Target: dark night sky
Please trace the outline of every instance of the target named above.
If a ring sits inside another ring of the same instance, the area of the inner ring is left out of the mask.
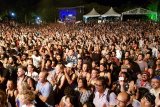
[[[156,0],[0,0],[0,5],[6,7],[4,6],[9,7],[11,7],[9,6],[13,7],[17,5],[20,6],[18,5],[29,6],[33,6],[40,3],[45,1],[47,2],[49,1],[53,3],[53,5],[66,6],[71,4],[76,5],[76,2],[78,6],[78,4],[82,4],[82,2],[88,3],[95,2],[96,2],[103,5],[110,5],[119,6],[127,4],[137,5],[144,6],[149,3],[154,1],[158,1]]]
[[[53,19],[54,15],[55,17],[57,13],[57,8],[62,7],[73,7],[85,5],[85,9],[87,6],[87,10],[86,8],[85,11],[90,11],[90,9],[94,7],[96,5],[92,5],[93,7],[91,7],[90,3],[96,3],[100,5],[105,5],[102,7],[109,6],[107,7],[113,6],[111,7],[116,7],[120,10],[123,11],[123,9],[128,8],[138,7],[142,7],[146,8],[150,4],[158,2],[159,8],[160,6],[160,0],[0,0],[0,16],[2,16],[2,14],[5,14],[10,11],[14,11],[16,12],[19,19],[24,19],[25,16],[28,16],[28,19],[32,17],[29,16],[33,16],[32,13],[38,14],[46,18],[47,19]],[[105,10],[101,7],[103,6],[96,7],[97,11],[99,7],[99,9],[100,12],[104,12],[101,10]],[[47,17],[50,16],[52,17]]]

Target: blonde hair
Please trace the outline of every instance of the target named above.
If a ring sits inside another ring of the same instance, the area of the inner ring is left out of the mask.
[[[24,103],[31,102],[35,100],[35,93],[34,95],[33,91],[29,90],[25,90],[23,91],[19,94],[19,98],[24,101],[22,102]]]

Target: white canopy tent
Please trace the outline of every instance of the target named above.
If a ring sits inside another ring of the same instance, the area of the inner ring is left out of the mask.
[[[156,15],[157,18],[157,12],[153,12],[153,11],[142,8],[137,8],[130,10],[122,13],[121,21],[123,19],[123,15],[147,15],[152,14]]]
[[[100,17],[100,15],[94,8],[87,14],[82,16],[85,18],[94,17]]]
[[[91,18],[96,17],[100,17],[100,14],[93,8],[88,14],[84,15],[83,16],[85,23],[87,23],[87,19],[91,17]]]
[[[112,16],[117,17],[121,17],[121,14],[118,13],[111,7],[107,12],[100,16],[103,17],[107,17]]]

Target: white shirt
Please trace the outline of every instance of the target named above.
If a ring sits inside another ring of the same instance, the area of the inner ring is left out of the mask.
[[[109,98],[109,103],[107,100],[107,94],[109,89],[106,89],[101,97],[99,97],[99,92],[97,91],[95,92],[95,96],[93,100],[93,105],[94,103],[95,107],[103,107],[105,105],[108,107],[110,106],[108,105],[114,105],[112,106],[116,105],[117,101],[116,102],[116,97],[115,93],[110,93]]]
[[[33,63],[33,65],[37,68],[41,67],[40,66],[41,58],[41,56],[38,56],[32,55]]]
[[[120,50],[116,50],[116,57],[120,60],[122,57],[122,51]]]
[[[38,73],[37,72],[29,73],[31,72],[26,72],[25,75],[32,78],[36,81],[38,81]]]

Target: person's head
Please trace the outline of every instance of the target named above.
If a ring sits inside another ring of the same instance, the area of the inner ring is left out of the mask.
[[[34,88],[35,90],[36,82],[33,78],[30,78],[30,76],[27,80],[27,84],[31,87],[29,88]]]
[[[18,82],[17,87],[18,92],[20,92],[24,90],[30,90],[30,86],[26,83],[28,82]]]
[[[18,69],[17,76],[20,77],[24,76],[25,74],[25,68],[23,66],[19,66]]]
[[[74,52],[71,48],[69,51],[69,56],[71,56],[75,53]]]
[[[98,77],[98,73],[99,73],[97,69],[92,69],[91,73],[91,77],[94,78]]]
[[[152,88],[156,89],[160,88],[160,76],[154,76],[156,77],[152,78],[151,83]]]
[[[158,66],[160,66],[160,59],[157,59],[156,64]]]
[[[56,54],[56,59],[59,63],[61,61],[61,57],[60,54]]]
[[[35,56],[39,55],[39,51],[38,50],[34,50],[33,53]]]
[[[144,55],[143,54],[139,54],[138,57],[138,61],[142,61],[144,57]]]
[[[148,80],[150,76],[149,72],[145,71],[142,73],[142,81],[148,81]]]
[[[32,58],[28,58],[27,61],[27,65],[32,64],[33,64],[33,59]]]
[[[52,64],[52,61],[49,59],[47,59],[45,65],[46,68],[50,68]]]
[[[83,63],[83,62],[82,58],[78,58],[78,62],[77,60],[78,65],[82,65]]]
[[[128,102],[130,101],[130,97],[128,93],[126,92],[120,92],[117,97],[117,107],[127,107]]]
[[[74,106],[75,101],[74,103],[74,97],[72,96],[66,96],[65,99],[65,107],[74,107]]]
[[[58,73],[59,73],[63,72],[64,68],[62,64],[57,64],[55,68],[57,74]]]
[[[150,59],[151,57],[151,53],[149,52],[147,52],[145,56],[146,59]]]
[[[99,69],[101,71],[105,71],[106,69],[106,65],[103,63],[101,63]]]
[[[26,53],[24,53],[21,58],[22,60],[26,60],[28,56],[28,54]]]
[[[20,92],[19,96],[20,100],[22,103],[27,105],[32,104],[35,99],[35,93],[34,95],[33,91],[29,90],[22,90],[24,91]]]
[[[95,107],[95,105],[91,102],[87,102],[83,104],[83,107]]]
[[[14,85],[13,80],[8,80],[7,83],[7,89],[11,90],[14,89]]]
[[[71,71],[73,67],[73,63],[67,63],[69,64],[65,65],[67,69],[68,72]]]
[[[82,67],[82,70],[85,72],[87,72],[88,68],[88,64],[86,63],[84,63]]]
[[[112,57],[116,57],[116,52],[114,51],[112,51]]]
[[[18,59],[14,56],[10,56],[9,59],[9,64],[15,64],[17,60]]]
[[[125,54],[125,58],[128,58],[130,56],[130,52],[128,51],[126,51]]]
[[[107,87],[108,79],[109,78],[99,77],[98,77],[95,83],[95,87],[96,89],[99,93],[103,93],[108,86]]]
[[[34,70],[34,65],[33,64],[29,64],[27,67],[27,71],[29,72],[33,72]]]
[[[119,77],[123,77],[124,79],[125,82],[128,78],[128,73],[126,72],[120,72],[119,75]]]
[[[27,65],[32,64],[33,64],[33,59],[32,58],[28,58],[27,61]]]
[[[87,87],[87,82],[86,78],[79,78],[78,81],[78,88],[82,88],[86,89]]]
[[[150,93],[147,93],[142,97],[141,102],[141,107],[155,107],[155,96]]]
[[[141,100],[146,93],[149,93],[149,90],[143,87],[141,87],[137,89],[137,94],[138,92],[137,96],[138,95],[137,97],[139,101]]]
[[[130,60],[127,58],[125,58],[124,61],[124,65],[126,65],[130,64]]]
[[[48,72],[44,71],[41,71],[39,74],[39,82],[44,83],[47,81]]]

